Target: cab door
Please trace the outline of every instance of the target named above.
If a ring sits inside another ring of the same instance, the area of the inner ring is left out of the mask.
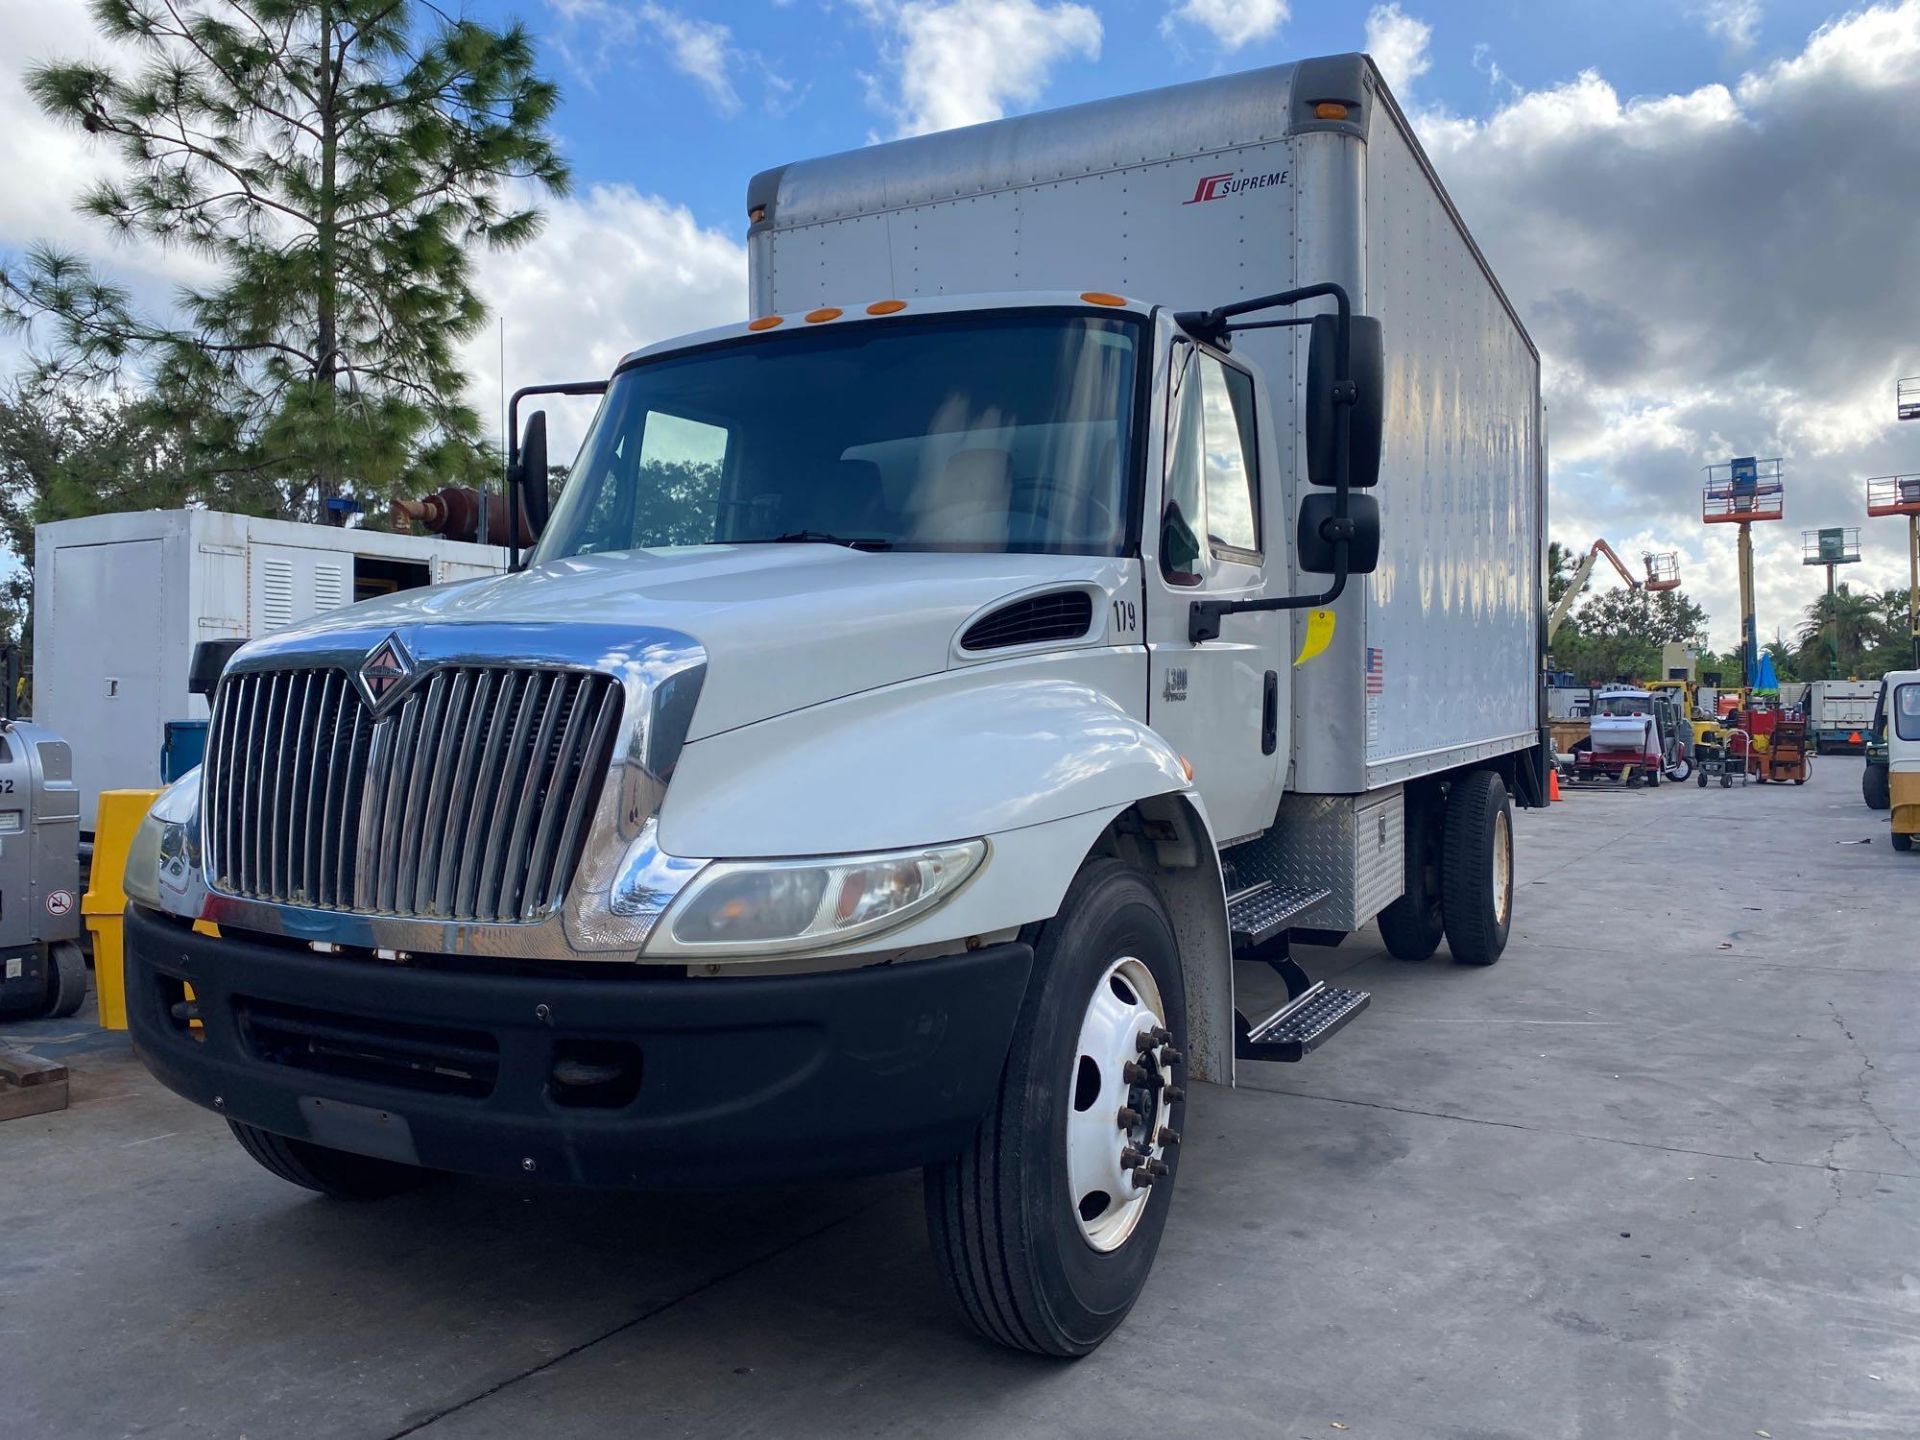
[[[1270,576],[1286,576],[1284,537],[1263,523],[1262,488],[1279,480],[1262,472],[1260,423],[1259,386],[1252,372],[1228,357],[1177,336],[1171,339],[1161,373],[1163,430],[1143,541],[1149,666],[1148,722],[1193,765],[1194,781],[1220,843],[1258,833],[1274,823],[1287,753],[1289,710],[1284,652],[1288,615],[1283,611],[1223,616],[1220,638],[1196,646],[1187,638],[1190,603],[1200,599],[1253,599],[1265,596]]]

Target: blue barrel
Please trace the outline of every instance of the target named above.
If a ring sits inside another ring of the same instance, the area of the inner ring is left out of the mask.
[[[161,767],[162,783],[171,783],[203,762],[209,721],[202,719],[169,721],[165,723]]]

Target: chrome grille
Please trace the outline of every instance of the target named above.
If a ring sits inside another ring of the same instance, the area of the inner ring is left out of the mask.
[[[426,670],[377,720],[364,703],[351,673],[336,667],[244,672],[222,679],[210,729],[204,783],[204,835],[213,888],[242,898],[362,913],[487,922],[530,921],[559,904],[572,877],[610,755],[620,708],[620,690],[606,674],[472,665]]]

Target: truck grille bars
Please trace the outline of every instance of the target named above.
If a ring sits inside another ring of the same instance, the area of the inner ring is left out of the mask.
[[[350,671],[327,667],[232,673],[221,682],[210,729],[202,804],[208,872],[216,891],[253,900],[350,912],[430,919],[500,923],[536,920],[559,904],[571,880],[610,756],[622,700],[611,676],[555,669],[444,665],[425,672],[377,718],[363,701]]]

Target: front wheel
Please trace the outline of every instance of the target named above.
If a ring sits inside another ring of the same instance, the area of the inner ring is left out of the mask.
[[[1709,776],[1703,770],[1697,774],[1696,779],[1698,788],[1707,788]]]
[[[1914,843],[1913,834],[1901,832],[1892,832],[1891,838],[1893,847],[1897,852],[1908,852],[1912,850]]]
[[[1087,1355],[1121,1324],[1145,1284],[1164,1228],[1177,1168],[1186,1024],[1181,967],[1172,929],[1157,893],[1141,874],[1105,858],[1083,867],[1058,915],[1041,930],[1033,975],[994,1103],[965,1151],[925,1170],[925,1206],[934,1256],[950,1292],[972,1328],[1001,1345],[1059,1358]]]
[[[84,954],[78,944],[72,941],[57,941],[49,947],[50,982],[47,1015],[54,1018],[67,1018],[78,1012],[85,1000],[88,988],[88,975]]]
[[[1890,776],[1887,767],[1868,764],[1863,771],[1862,792],[1864,802],[1870,809],[1881,811],[1890,809]]]
[[[1494,771],[1473,771],[1456,779],[1451,786],[1446,809],[1442,904],[1447,940],[1456,961],[1487,966],[1500,959],[1510,932],[1514,883],[1511,803],[1502,779]]]
[[[1692,776],[1694,767],[1691,760],[1684,755],[1677,757],[1667,773],[1668,778],[1676,783],[1683,783]]]

